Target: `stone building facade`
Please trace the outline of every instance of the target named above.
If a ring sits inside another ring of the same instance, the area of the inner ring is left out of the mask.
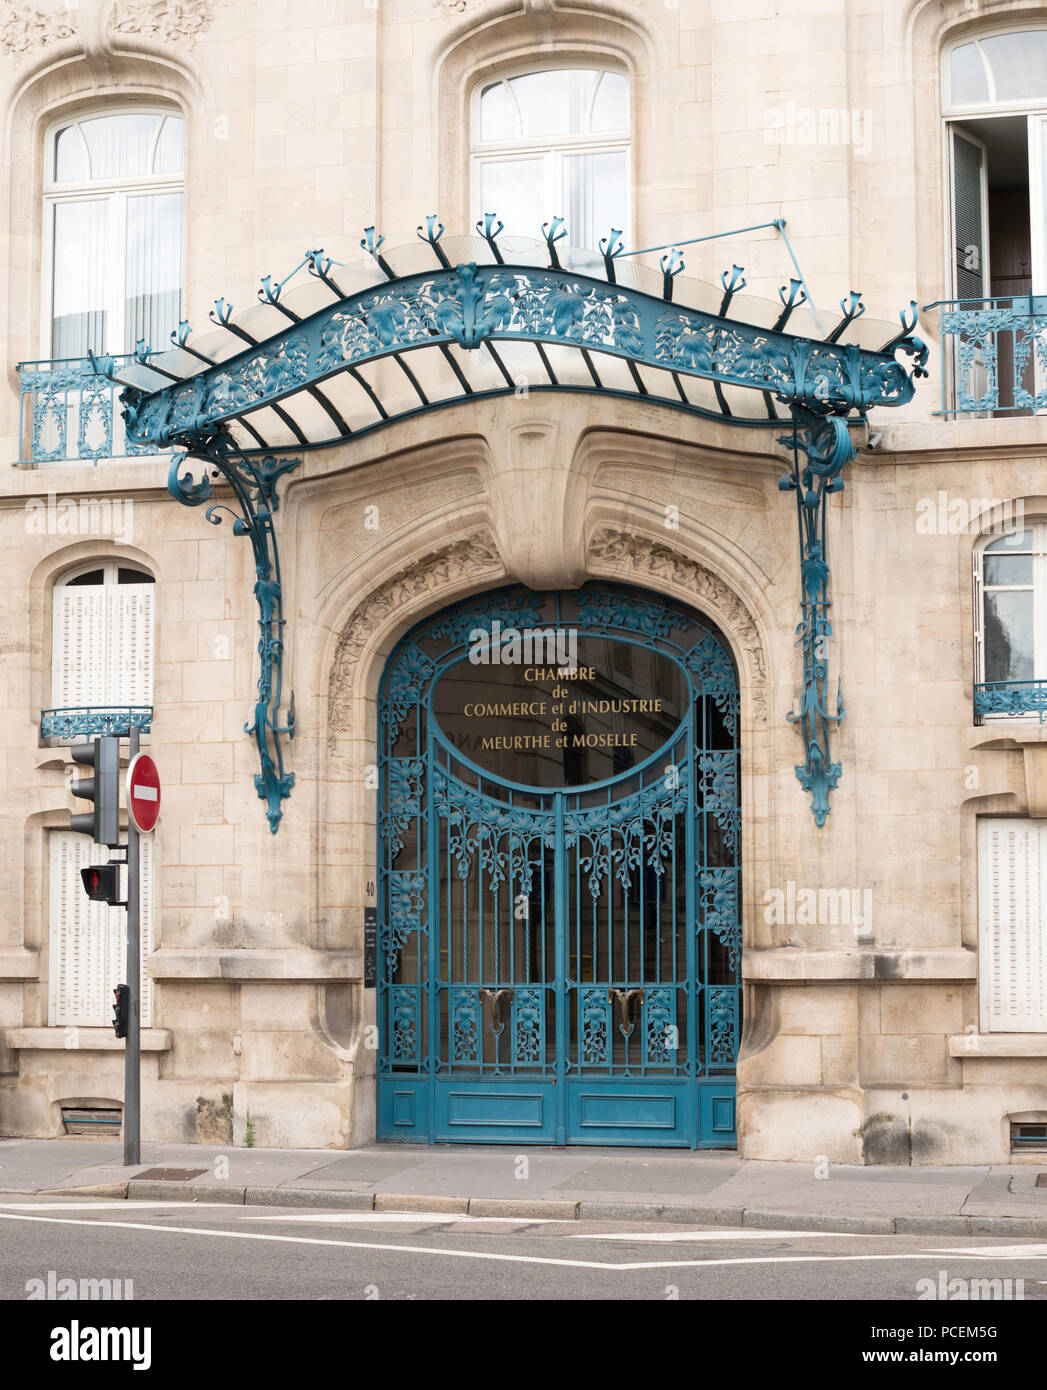
[[[6,372],[0,422],[9,467],[0,495],[4,800],[0,908],[0,1134],[56,1136],[72,1113],[119,1107],[123,1051],[107,1023],[114,920],[86,916],[73,873],[89,852],[68,837],[70,740],[43,712],[106,704],[89,672],[112,647],[112,706],[151,706],[147,742],[162,771],[165,799],[148,866],[149,992],[143,1003],[144,1137],[239,1144],[249,1119],[259,1145],[349,1147],[374,1138],[383,1047],[376,991],[365,986],[365,917],[382,870],[380,681],[400,641],[429,615],[513,586],[559,595],[602,581],[688,608],[721,635],[737,673],[742,1029],[737,1040],[737,1145],[746,1158],[987,1164],[1032,1149],[1047,1120],[1047,743],[1037,698],[1046,674],[1047,441],[1041,416],[1047,249],[1043,132],[1047,125],[1047,9],[1030,3],[653,0],[318,0],[303,13],[281,0],[32,2],[7,5],[0,37],[5,193],[0,255]],[[283,744],[293,783],[274,835],[256,790],[257,579],[249,540],[170,498],[168,452],[131,454],[101,413],[88,419],[83,375],[58,380],[53,361],[133,351],[137,329],[172,318],[169,264],[179,265],[174,317],[207,327],[211,304],[256,305],[260,275],[281,279],[311,247],[349,263],[371,225],[399,248],[432,211],[456,234],[482,217],[487,164],[529,159],[534,176],[596,217],[600,198],[556,182],[579,155],[613,185],[630,247],[661,247],[740,227],[749,231],[684,247],[688,275],[719,289],[724,267],[745,266],[745,297],[771,302],[800,266],[812,304],[834,307],[857,286],[874,317],[962,298],[998,320],[920,318],[930,371],[909,403],[850,423],[855,457],[828,503],[832,633],[828,672],[847,709],[830,743],[842,771],[822,826],[798,777],[803,666],[796,633],[804,582],[781,433],[609,391],[526,390],[420,411],[301,458],[278,485],[284,691],[294,691],[295,737]],[[600,134],[593,106],[571,140],[486,141],[479,101],[501,81],[555,70],[613,74],[628,97]],[[133,227],[168,228],[146,271],[131,271]],[[141,117],[143,165],[122,154],[138,136],[86,126],[120,114]]]

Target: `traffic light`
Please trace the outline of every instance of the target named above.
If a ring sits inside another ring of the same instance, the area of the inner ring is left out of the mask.
[[[70,752],[75,762],[92,767],[96,773],[93,778],[74,782],[71,786],[72,795],[94,801],[94,811],[72,814],[69,829],[92,836],[95,843],[115,847],[119,845],[119,755],[120,739],[112,736],[104,736],[87,743],[74,746]]]
[[[123,900],[120,898],[119,863],[111,863],[103,865],[93,865],[80,870],[83,885],[88,898],[93,901],[103,902],[112,905],[122,905]]]
[[[125,984],[120,984],[114,987],[113,1021],[114,1031],[117,1038],[127,1038],[130,997],[129,987]]]

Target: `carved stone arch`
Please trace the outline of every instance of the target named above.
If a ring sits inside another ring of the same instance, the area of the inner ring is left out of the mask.
[[[716,621],[731,644],[739,664],[743,697],[748,694],[751,723],[766,727],[769,719],[769,673],[764,643],[753,615],[738,593],[710,569],[680,550],[603,522],[594,531],[588,550],[588,568],[593,577],[614,578],[681,599]]]
[[[469,226],[469,168],[470,99],[473,88],[483,78],[533,60],[540,66],[543,59],[554,59],[557,65],[576,57],[579,61],[610,60],[629,73],[632,117],[632,187],[638,188],[649,184],[656,155],[654,122],[642,119],[642,112],[652,103],[654,78],[670,61],[660,34],[645,22],[640,6],[582,3],[567,8],[525,0],[523,5],[481,21],[466,14],[434,61],[433,105],[437,138],[438,204],[444,221],[451,227]],[[538,209],[538,223],[556,210]]]
[[[328,691],[328,737],[362,733],[354,711],[361,701],[373,698],[373,680],[366,679],[377,655],[386,655],[403,631],[430,610],[434,611],[460,595],[489,582],[494,585],[506,578],[506,571],[491,533],[485,526],[452,541],[407,564],[370,590],[353,610],[340,631],[330,671]]]
[[[376,797],[366,786],[366,766],[377,763],[377,690],[386,659],[400,637],[419,619],[476,590],[497,587],[509,578],[490,529],[482,524],[408,560],[367,589],[349,611],[336,639],[329,667],[322,733],[318,731],[325,771],[317,780],[317,816],[321,927],[318,947],[353,948],[362,944],[358,939],[363,907],[367,906],[365,883],[376,876]],[[357,866],[357,873],[346,876],[345,863]]]

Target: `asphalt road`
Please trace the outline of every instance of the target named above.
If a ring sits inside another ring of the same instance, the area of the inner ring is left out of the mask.
[[[970,1237],[866,1236],[634,1223],[558,1222],[483,1219],[420,1213],[339,1212],[240,1206],[30,1198],[0,1203],[0,1300],[26,1300],[35,1280],[132,1279],[135,1300],[690,1300],[899,1300],[917,1306],[920,1292],[941,1289],[943,1280],[1023,1280],[1024,1301],[1047,1301],[1047,1243]]]

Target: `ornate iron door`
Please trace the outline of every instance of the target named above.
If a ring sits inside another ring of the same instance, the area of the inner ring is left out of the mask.
[[[426,1141],[719,1146],[734,1144],[734,1071],[740,1020],[739,821],[736,674],[721,637],[696,613],[619,586],[593,584],[574,592],[542,596],[517,587],[470,601],[421,624],[399,644],[386,669],[380,704],[381,770],[379,933],[379,1137]],[[572,667],[549,661],[486,670],[469,660],[527,634],[572,634],[579,650]]]

